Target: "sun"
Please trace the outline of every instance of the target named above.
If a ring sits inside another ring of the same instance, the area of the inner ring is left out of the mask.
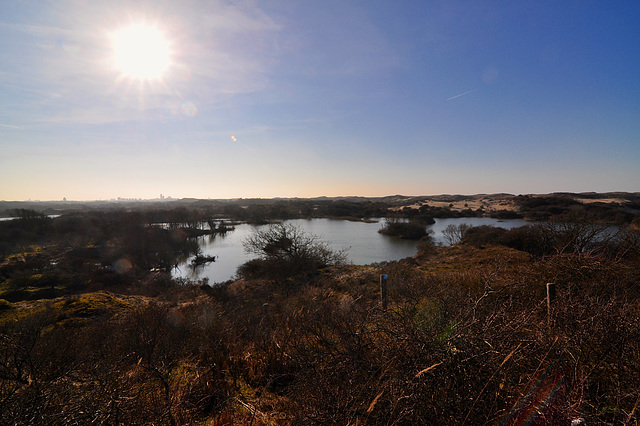
[[[170,45],[160,30],[153,26],[143,25],[132,25],[119,29],[111,34],[111,46],[113,50],[113,57],[115,68],[125,77],[138,80],[149,80],[160,79],[171,66],[171,52]]]

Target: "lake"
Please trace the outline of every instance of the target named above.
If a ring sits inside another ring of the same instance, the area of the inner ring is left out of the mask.
[[[7,221],[12,220],[19,219],[19,217],[15,217],[11,216],[13,217],[0,217],[0,221]],[[58,214],[54,215],[47,215],[47,217],[52,218],[56,218],[62,216]]]
[[[327,242],[335,250],[348,249],[347,254],[349,262],[361,265],[401,259],[414,256],[417,252],[417,242],[382,235],[377,231],[384,225],[384,218],[374,223],[369,223],[330,219],[299,219],[286,221],[286,223],[298,226],[304,231],[317,236],[323,241]],[[235,277],[238,266],[254,257],[245,253],[242,243],[255,231],[267,225],[257,226],[242,224],[236,225],[235,230],[224,235],[201,236],[198,241],[203,254],[207,256],[217,256],[216,261],[196,268],[189,266],[190,259],[180,264],[173,272],[173,276],[194,279],[208,278],[210,284],[225,282]],[[427,227],[434,232],[434,238],[437,243],[445,244],[442,232],[448,225],[466,223],[473,226],[492,225],[508,229],[532,223],[521,219],[503,220],[488,218],[449,218],[447,219],[436,219],[436,223]]]

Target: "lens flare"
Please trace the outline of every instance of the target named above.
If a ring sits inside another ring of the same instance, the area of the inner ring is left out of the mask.
[[[527,392],[523,394],[509,413],[496,424],[501,425],[529,425],[535,422],[553,402],[555,396],[563,384],[562,376],[551,370],[551,366],[549,366],[534,379]]]
[[[120,274],[124,274],[128,272],[132,267],[132,263],[126,258],[120,258],[113,263],[113,268],[116,273]]]
[[[190,117],[194,117],[198,112],[198,108],[197,107],[193,102],[189,101],[186,101],[182,104],[181,109],[183,114]]]

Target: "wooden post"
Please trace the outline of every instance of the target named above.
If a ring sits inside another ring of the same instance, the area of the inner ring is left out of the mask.
[[[548,283],[546,284],[547,296],[547,306],[548,320],[549,324],[551,324],[552,316],[552,306],[556,297],[556,284],[554,283]]]
[[[380,276],[380,283],[381,299],[381,303],[382,309],[386,311],[387,307],[388,300],[387,299],[387,276],[388,275],[384,274]]]

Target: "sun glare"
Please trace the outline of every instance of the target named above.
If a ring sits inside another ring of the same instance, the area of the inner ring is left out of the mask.
[[[141,80],[149,80],[161,78],[171,64],[171,54],[169,44],[161,32],[153,26],[141,25],[133,25],[113,32],[111,40],[114,56],[114,62],[116,69],[126,77]]]

